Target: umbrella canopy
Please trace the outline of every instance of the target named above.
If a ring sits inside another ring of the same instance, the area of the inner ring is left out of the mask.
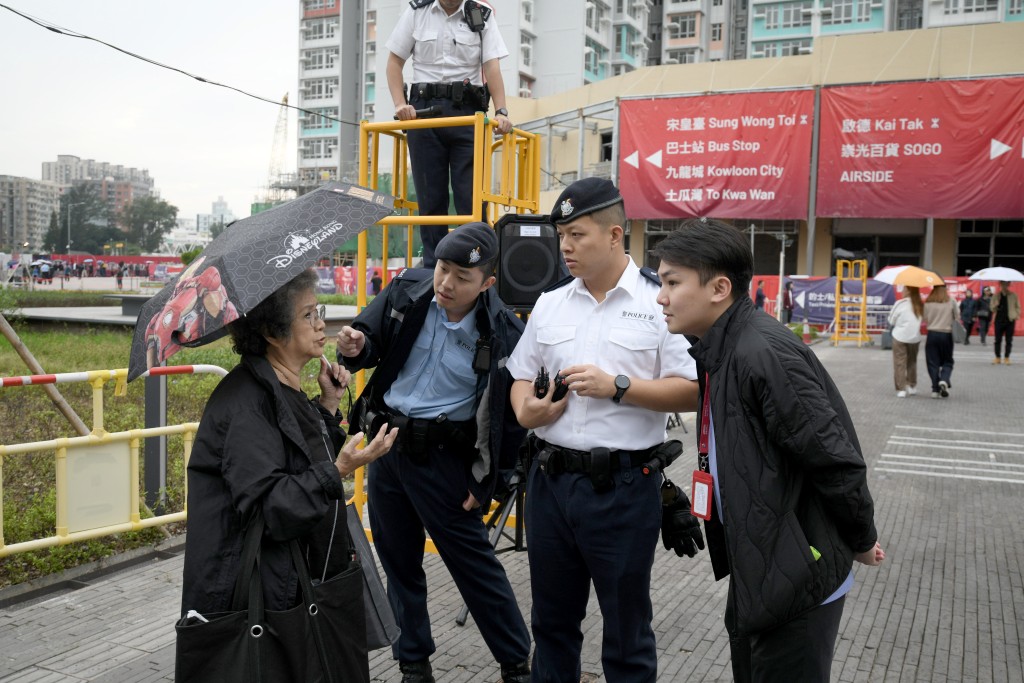
[[[51,264],[52,262],[48,260],[42,259],[38,259],[33,261],[29,264],[32,266],[36,266],[38,265],[40,266],[44,264]]]
[[[917,287],[931,287],[945,284],[942,278],[935,273],[915,266],[905,265],[889,266],[879,271],[873,279],[892,285],[899,285]]]
[[[996,281],[1024,282],[1024,274],[1012,268],[996,266],[982,269],[971,275],[969,280]]]
[[[144,304],[135,327],[129,361],[129,381],[162,362],[183,346],[199,346],[226,335],[225,325],[250,311],[268,296],[339,245],[391,213],[395,198],[357,186],[339,183],[329,183],[296,199],[230,225],[181,273]]]

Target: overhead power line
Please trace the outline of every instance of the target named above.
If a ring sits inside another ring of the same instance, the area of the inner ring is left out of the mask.
[[[280,107],[284,106],[308,114],[340,123],[359,127],[359,123],[341,119],[319,112],[288,104],[286,105],[276,101],[250,93],[237,87],[211,80],[188,72],[182,69],[159,62],[104,41],[58,25],[48,21],[28,15],[4,4],[0,4],[0,8],[5,9],[43,28],[63,36],[88,40],[98,43],[128,56],[164,69],[173,71],[200,82],[234,91],[251,98]]]

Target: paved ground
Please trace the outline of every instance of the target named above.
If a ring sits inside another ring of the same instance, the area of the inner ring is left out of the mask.
[[[878,528],[889,557],[878,570],[860,567],[843,617],[832,681],[1024,681],[1024,533],[1021,529],[1020,497],[1024,490],[1023,365],[991,366],[991,346],[958,346],[951,399],[931,400],[926,385],[918,397],[897,399],[891,381],[891,354],[875,348],[814,346],[848,400],[869,466]],[[170,681],[173,677],[173,627],[179,604],[181,557],[168,555],[95,580],[82,579],[79,588],[0,609],[0,681]],[[713,582],[706,552],[691,561],[659,550],[654,571],[654,604],[661,680],[730,681],[728,649],[722,622],[726,584]],[[471,620],[462,628],[454,623],[461,602],[441,561],[430,555],[426,562],[437,652],[432,661],[440,682],[496,681],[499,673]],[[600,617],[593,600],[586,620],[583,669],[600,681]],[[525,614],[529,614],[530,600],[525,553],[501,554]],[[388,653],[379,651],[370,661],[374,681],[398,681],[400,676]],[[691,415],[684,456],[672,469],[685,481],[696,459]]]

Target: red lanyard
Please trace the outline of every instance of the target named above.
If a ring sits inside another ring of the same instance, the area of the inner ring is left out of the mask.
[[[701,471],[709,472],[709,455],[711,423],[710,416],[710,379],[708,373],[705,373],[705,384],[701,412],[701,418],[698,448],[698,465]]]

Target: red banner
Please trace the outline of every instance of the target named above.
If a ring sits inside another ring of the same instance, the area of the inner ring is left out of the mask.
[[[821,100],[817,213],[821,216],[915,218],[1018,218],[1024,215],[1024,78],[965,81],[928,82],[829,88],[822,90]]]
[[[796,91],[749,93],[622,101],[620,108],[619,184],[629,218],[671,218],[691,216],[790,219],[807,218],[814,93],[809,90]]]

